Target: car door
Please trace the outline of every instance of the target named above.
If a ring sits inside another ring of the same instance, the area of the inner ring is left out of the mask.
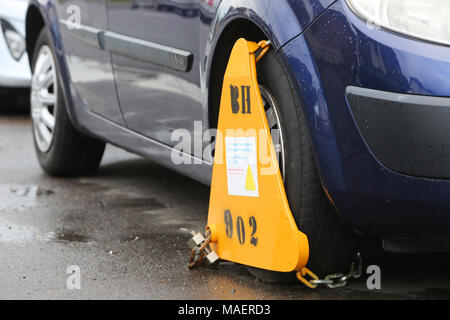
[[[109,31],[105,36],[105,48],[111,51],[118,95],[128,128],[169,146],[177,145],[177,141],[172,141],[173,130],[182,129],[190,133],[192,139],[202,140],[201,134],[194,137],[194,121],[203,121],[202,101],[201,97],[198,56],[199,48],[199,0],[111,0],[108,7]]]
[[[125,125],[124,120],[118,102],[110,53],[102,49],[99,40],[99,34],[107,29],[107,0],[72,0],[64,1],[60,0],[57,8],[66,61],[70,74],[70,79],[80,98],[90,111],[121,125]]]

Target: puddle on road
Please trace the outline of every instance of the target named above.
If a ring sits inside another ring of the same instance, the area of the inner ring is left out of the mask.
[[[54,193],[54,191],[49,189],[45,189],[36,185],[31,185],[33,186],[19,187],[11,187],[10,189],[11,193],[17,196],[21,197],[25,197],[32,200],[36,199],[38,196],[45,195],[50,195]]]
[[[48,239],[46,240],[53,241],[58,241],[77,242],[81,242],[85,243],[90,241],[90,238],[87,237],[83,235],[81,235],[71,230],[63,230],[65,231],[49,232],[48,235]]]
[[[141,208],[147,210],[158,210],[165,209],[166,205],[157,199],[153,198],[138,198],[120,197],[111,199],[103,200],[104,207],[109,208],[113,208],[117,209],[118,208],[137,209]]]
[[[44,233],[40,231],[35,228],[14,223],[5,219],[0,219],[0,243],[8,244],[15,243],[24,243],[36,241],[52,241],[75,242],[81,242],[85,243],[91,241],[89,237],[79,234],[74,231],[70,230],[65,230],[53,232]]]
[[[24,208],[29,208],[33,207],[37,204],[40,197],[47,196],[54,194],[54,190],[46,189],[38,185],[20,186],[15,186],[0,184],[0,210],[20,210]]]
[[[0,243],[21,243],[30,242],[40,238],[39,233],[36,229],[12,223],[6,220],[2,219],[0,221]]]

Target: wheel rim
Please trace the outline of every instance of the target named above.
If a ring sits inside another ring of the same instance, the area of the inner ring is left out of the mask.
[[[261,85],[259,87],[266,115],[271,133],[274,146],[279,165],[281,175],[284,182],[285,178],[285,151],[284,140],[282,130],[282,125],[278,106],[275,99],[268,89]]]
[[[34,136],[36,144],[40,151],[45,153],[49,150],[54,138],[56,114],[57,109],[56,105],[57,101],[57,82],[55,65],[52,53],[49,47],[44,44],[39,51],[33,72],[31,88],[31,113],[33,126]]]

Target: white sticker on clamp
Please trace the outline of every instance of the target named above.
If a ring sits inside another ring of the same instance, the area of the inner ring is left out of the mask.
[[[226,151],[227,180],[228,184],[228,194],[235,196],[259,197],[258,182],[257,153],[257,146],[256,137],[225,137]]]

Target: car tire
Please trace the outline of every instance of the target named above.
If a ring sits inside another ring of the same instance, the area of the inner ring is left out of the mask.
[[[308,236],[310,253],[307,267],[321,277],[330,274],[348,272],[357,253],[358,245],[357,236],[341,218],[329,201],[322,187],[312,150],[309,132],[303,114],[300,100],[296,95],[287,72],[274,50],[270,50],[262,60],[257,65],[259,84],[271,93],[276,102],[279,116],[284,149],[284,172],[283,177],[289,205],[299,229]],[[253,268],[249,268],[250,272],[259,279],[271,282],[289,282],[296,281],[295,273],[281,273]]]
[[[58,71],[55,61],[55,52],[51,44],[49,32],[44,28],[40,33],[35,48],[32,61],[32,67],[31,106],[33,137],[37,157],[42,168],[47,174],[54,176],[74,176],[90,174],[97,170],[101,161],[105,147],[105,143],[83,134],[77,131],[72,124],[68,116]],[[52,84],[48,85],[52,80]],[[50,65],[48,69],[45,68]]]

